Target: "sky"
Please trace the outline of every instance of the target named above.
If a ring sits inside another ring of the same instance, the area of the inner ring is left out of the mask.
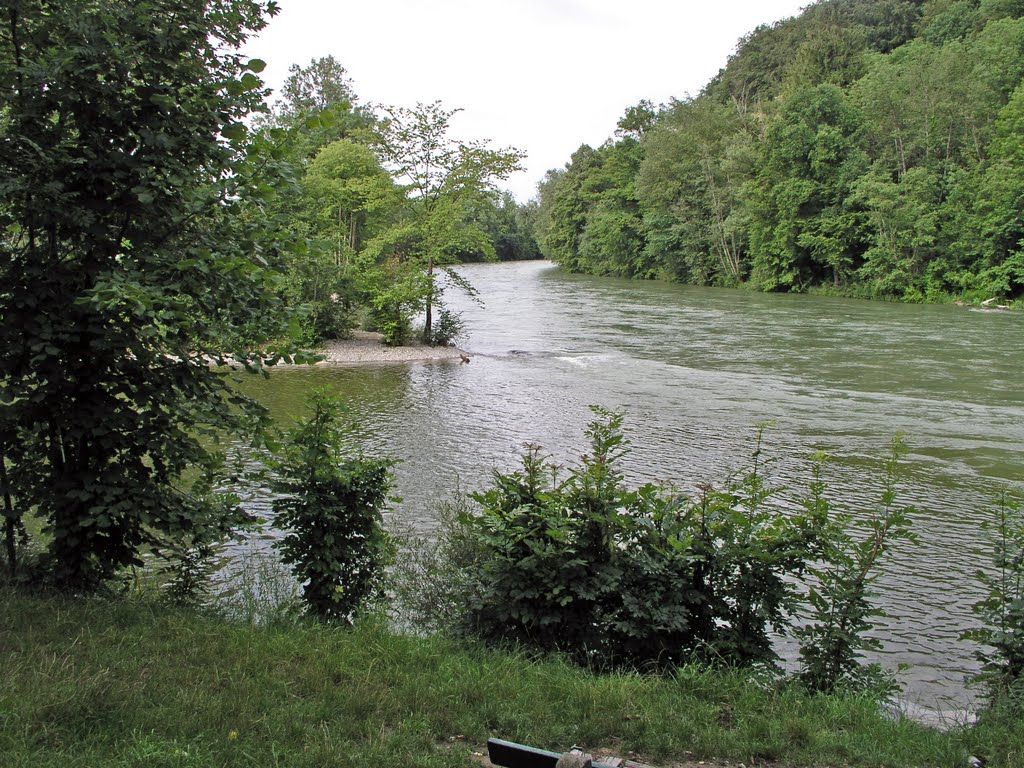
[[[447,109],[463,109],[452,121],[451,137],[460,140],[489,140],[491,148],[514,147],[526,152],[525,169],[499,184],[523,203],[532,198],[547,169],[562,168],[581,143],[598,146],[611,137],[624,111],[645,98],[656,105],[698,94],[735,50],[738,39],[762,24],[796,15],[810,0],[628,0],[361,0],[280,0],[280,12],[243,51],[268,63],[262,75],[268,86],[278,91],[291,64],[307,65],[314,59],[332,55],[346,68],[361,103],[409,107],[440,100]]]

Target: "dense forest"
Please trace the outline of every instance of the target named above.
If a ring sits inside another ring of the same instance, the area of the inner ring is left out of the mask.
[[[542,253],[570,271],[641,278],[658,278],[703,285],[747,285],[762,291],[817,291],[914,301],[1021,299],[1024,286],[1024,1],[1011,0],[825,0],[810,6],[798,17],[759,27],[742,39],[726,65],[699,95],[656,106],[644,101],[626,111],[612,139],[599,147],[580,146],[563,169],[549,171],[539,187],[537,230]]]

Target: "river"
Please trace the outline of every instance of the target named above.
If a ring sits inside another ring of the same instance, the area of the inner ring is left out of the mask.
[[[300,413],[303,395],[316,385],[331,384],[346,398],[369,451],[398,457],[397,493],[405,499],[392,514],[422,530],[431,529],[433,502],[457,487],[472,490],[487,484],[492,468],[511,469],[524,442],[541,443],[557,463],[570,464],[583,452],[590,403],[622,411],[633,450],[626,465],[631,480],[659,480],[685,488],[722,479],[751,455],[756,423],[769,422],[767,453],[779,458],[772,471],[777,482],[802,489],[808,480],[806,456],[821,449],[833,456],[827,475],[834,507],[865,514],[879,498],[882,462],[894,433],[902,433],[910,447],[898,503],[917,506],[912,523],[921,543],[904,547],[888,562],[876,588],[888,617],[880,621],[884,649],[876,658],[888,667],[910,666],[898,674],[910,700],[938,709],[970,708],[978,693],[964,688],[964,675],[974,669],[973,648],[958,637],[972,622],[970,607],[983,593],[973,574],[988,563],[990,501],[1000,487],[1021,481],[1024,464],[1024,314],[943,306],[904,305],[808,296],[772,295],[565,274],[547,262],[465,265],[458,271],[480,291],[481,305],[449,288],[447,302],[462,313],[468,333],[460,342],[473,362],[324,368],[275,372],[269,381],[248,380],[244,386],[283,420]]]

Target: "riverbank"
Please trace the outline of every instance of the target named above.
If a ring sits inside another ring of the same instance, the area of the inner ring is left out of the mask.
[[[485,765],[482,755],[487,738],[496,737],[559,751],[574,745],[660,766],[966,766],[968,754],[981,754],[991,767],[1020,765],[1020,733],[993,742],[992,731],[957,729],[943,734],[907,721],[886,721],[873,701],[849,697],[806,696],[793,689],[777,690],[743,674],[686,667],[672,679],[629,674],[595,675],[555,660],[539,661],[438,639],[398,636],[372,621],[349,631],[302,623],[259,628],[153,603],[29,596],[0,588],[0,651],[5,669],[0,686],[0,752],[10,768],[149,766],[245,766],[408,765],[450,768]]]
[[[383,344],[382,335],[374,332],[356,330],[352,332],[351,338],[327,341],[317,352],[325,358],[316,365],[347,365],[380,364],[437,361],[469,362],[469,355],[455,347],[435,347],[419,343],[396,347],[391,347]]]

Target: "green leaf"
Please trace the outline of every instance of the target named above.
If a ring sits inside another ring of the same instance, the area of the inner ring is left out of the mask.
[[[156,105],[167,111],[171,111],[175,109],[177,105],[176,100],[170,96],[163,94],[155,94],[150,97],[151,102]]]
[[[244,139],[249,131],[243,123],[237,122],[225,125],[220,134],[231,141],[238,141]]]
[[[262,80],[254,74],[247,72],[240,77],[240,82],[244,90],[249,91],[258,88],[262,85]]]

